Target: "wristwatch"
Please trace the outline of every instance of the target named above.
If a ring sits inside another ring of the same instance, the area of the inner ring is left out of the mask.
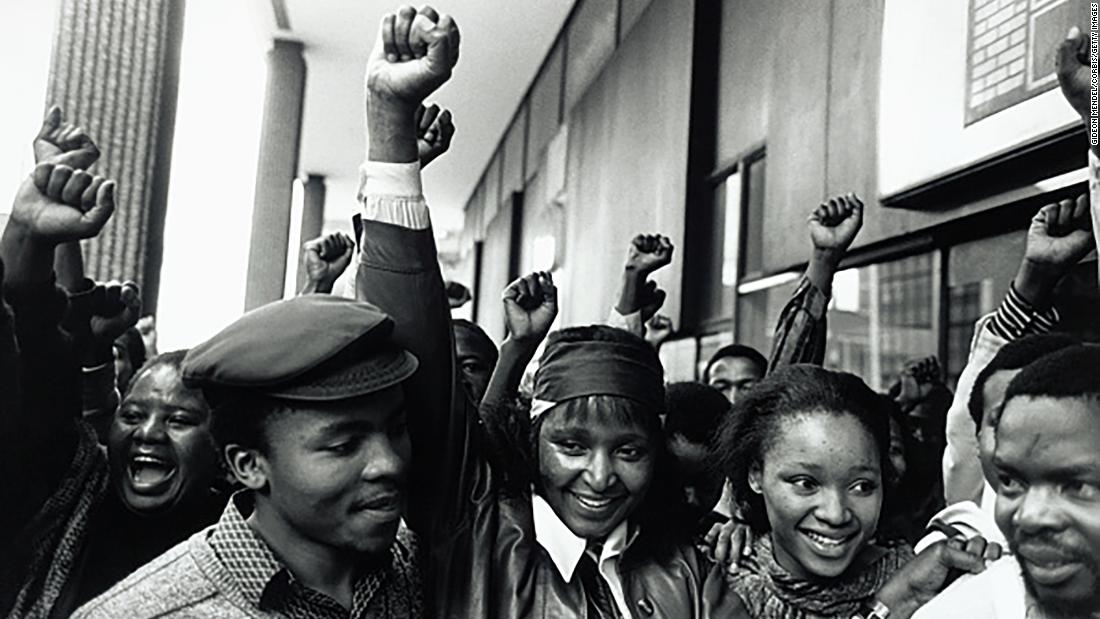
[[[891,616],[891,611],[885,604],[877,600],[872,600],[861,605],[859,611],[852,616],[852,619],[887,619]]]

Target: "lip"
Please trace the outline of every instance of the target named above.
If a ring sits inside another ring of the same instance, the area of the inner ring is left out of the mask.
[[[401,508],[402,496],[400,492],[394,491],[374,494],[357,501],[353,506],[353,511],[360,512],[369,512],[380,517],[394,517],[399,516]]]
[[[1017,549],[1017,557],[1024,566],[1031,579],[1039,585],[1048,586],[1056,586],[1073,577],[1076,572],[1081,568],[1081,563],[1057,549],[1049,546],[1023,546]]]
[[[583,515],[587,515],[594,518],[607,516],[614,511],[625,497],[620,495],[610,496],[589,495],[569,492],[570,497],[573,499],[573,503]]]
[[[797,529],[817,555],[829,558],[841,558],[846,555],[852,542],[858,537],[858,531],[844,535],[828,534],[810,529]]]
[[[179,467],[170,459],[158,454],[150,452],[135,452],[128,459],[126,469],[126,477],[129,487],[135,494],[146,495],[158,495],[168,490],[179,472]],[[141,473],[148,468],[160,470],[160,474],[153,474],[151,480]]]

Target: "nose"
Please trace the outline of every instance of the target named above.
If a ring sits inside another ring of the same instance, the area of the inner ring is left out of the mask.
[[[1049,488],[1041,485],[1028,487],[1012,515],[1012,522],[1017,530],[1028,531],[1060,528],[1061,522],[1053,493]]]
[[[593,451],[584,473],[584,480],[589,487],[594,491],[600,493],[606,492],[610,488],[616,483],[617,478],[610,455],[607,451],[600,449]]]
[[[376,481],[386,479],[403,478],[407,464],[407,456],[391,438],[381,433],[366,441],[366,461],[362,473],[362,479],[369,481]]]
[[[817,505],[814,514],[818,520],[832,527],[840,527],[846,524],[851,518],[850,511],[842,492],[834,490],[826,490],[820,494],[820,501]]]
[[[152,443],[166,442],[167,437],[165,420],[160,415],[150,414],[139,424],[135,433],[135,438],[141,442]]]

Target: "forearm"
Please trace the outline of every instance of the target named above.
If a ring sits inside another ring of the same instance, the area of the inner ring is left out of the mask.
[[[0,256],[5,266],[4,283],[19,285],[51,282],[53,275],[54,246],[36,237],[28,231],[10,222],[0,237]]]
[[[645,284],[646,279],[646,275],[635,270],[626,269],[622,272],[618,299],[614,309],[621,315],[625,316],[640,310],[640,301],[639,296]]]
[[[298,292],[299,296],[309,294],[331,294],[334,286],[334,281],[307,279],[301,290]]]
[[[79,241],[66,242],[56,247],[54,257],[54,268],[57,278],[57,283],[66,290],[71,292],[80,288],[84,282],[84,264],[81,245]]]
[[[368,157],[373,162],[409,163],[418,161],[417,140],[415,121],[416,106],[378,96],[368,91],[367,98]]]
[[[513,398],[517,395],[518,391],[525,369],[534,357],[539,342],[523,342],[514,340],[510,337],[502,343],[498,360],[491,377],[482,402],[494,406]]]
[[[827,326],[826,318],[829,296],[807,275],[782,310],[774,332],[773,345],[769,358],[768,373],[784,366],[802,363],[822,365],[824,361]]]
[[[835,251],[814,248],[805,275],[815,286],[827,295],[831,293],[831,287],[834,276],[838,268],[842,255]]]

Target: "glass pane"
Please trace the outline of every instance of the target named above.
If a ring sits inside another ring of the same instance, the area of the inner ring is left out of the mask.
[[[541,164],[543,150],[555,136],[559,126],[561,102],[561,85],[563,66],[563,47],[559,39],[547,58],[532,88],[528,100],[529,125],[526,148],[526,176],[531,177]]]
[[[993,311],[1007,292],[1024,252],[1026,235],[1023,230],[998,236],[964,243],[949,248],[948,258],[948,356],[945,369],[948,376],[948,385],[954,388],[967,359],[975,323],[980,317]]]
[[[692,381],[696,380],[697,343],[693,337],[684,339],[667,341],[659,348],[659,355],[665,371],[665,382]]]
[[[902,259],[844,271],[837,274],[829,312],[825,367],[859,374],[872,388],[882,390],[888,388],[905,362],[911,359],[937,353],[937,314],[934,290],[934,253],[927,253]],[[781,312],[795,290],[799,280],[794,279],[783,284],[739,296],[737,318],[739,342],[753,346],[766,355],[770,353],[775,327]]]
[[[765,187],[765,159],[763,157],[746,163],[746,181],[745,194],[746,198],[743,212],[744,222],[742,273],[746,275],[761,274],[763,269],[763,252],[764,232],[763,227]]]

